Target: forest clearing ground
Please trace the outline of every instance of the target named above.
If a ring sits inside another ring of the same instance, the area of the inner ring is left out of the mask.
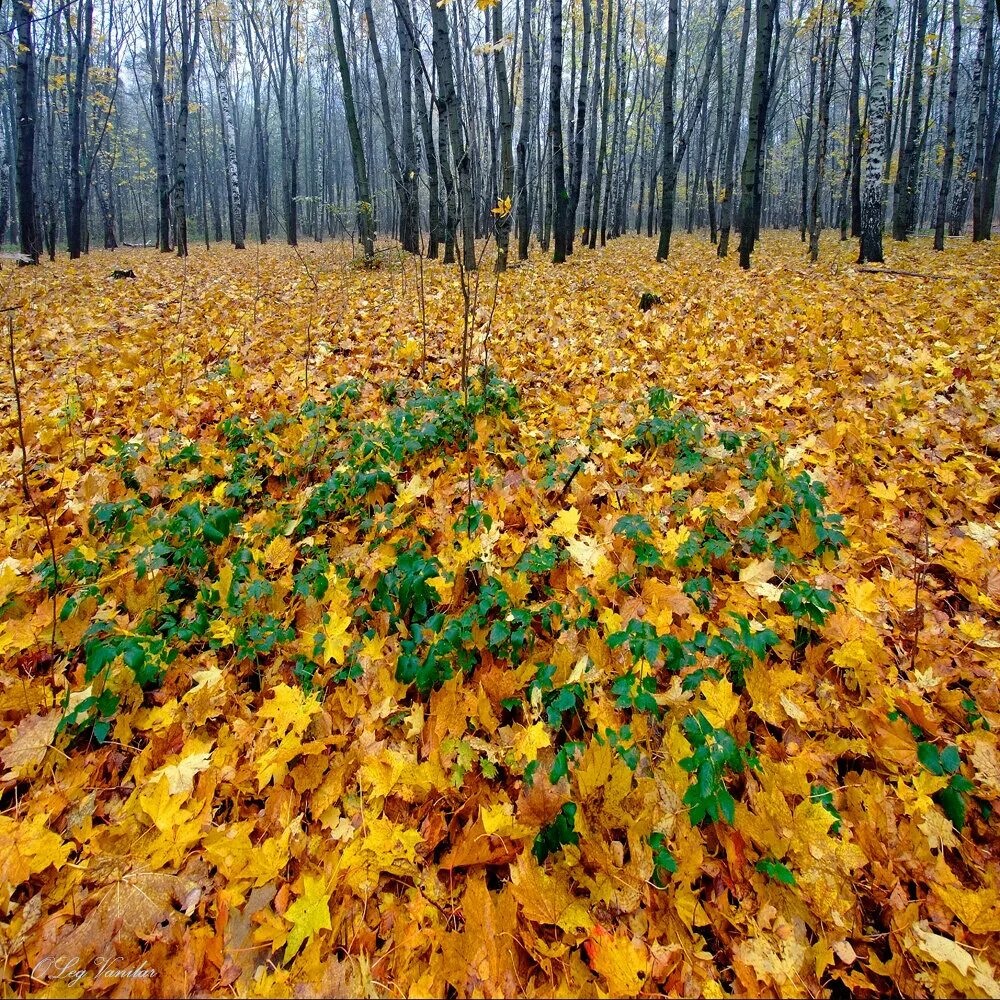
[[[856,244],[828,237],[814,266],[797,234],[765,232],[750,272],[717,257],[703,234],[675,236],[668,263],[655,264],[655,241],[628,236],[555,267],[537,253],[495,281],[489,247],[473,287],[472,373],[484,360],[517,389],[518,412],[482,393],[468,460],[454,440],[398,445],[384,425],[391,404],[420,421],[459,387],[463,301],[456,267],[389,255],[379,271],[354,267],[346,243],[214,249],[179,260],[144,248],[0,272],[0,304],[12,311],[31,504],[24,502],[10,367],[4,350],[0,464],[0,836],[16,843],[15,860],[0,859],[0,907],[7,958],[0,979],[24,994],[38,962],[71,953],[90,971],[89,992],[111,991],[91,963],[109,952],[157,971],[133,995],[183,995],[197,989],[280,996],[291,984],[390,995],[554,994],[815,995],[839,983],[858,994],[1000,996],[1000,846],[995,808],[1000,807],[1000,245],[949,239],[942,255],[924,237],[885,248],[890,274],[860,272]],[[603,641],[639,622],[693,644],[699,632],[720,634],[734,613],[775,634],[773,646],[683,689],[678,679],[709,663],[704,647],[657,689],[655,711],[625,713],[609,682],[658,663]],[[769,527],[791,556],[746,548],[737,562],[700,554],[712,597],[700,604],[683,547],[723,511],[720,542],[734,542],[745,510],[787,487],[782,469],[826,485],[825,512],[842,515],[848,547],[822,545],[823,518]],[[423,602],[440,602],[441,615],[472,609],[489,578],[504,582],[506,603],[470,625],[480,654],[466,681],[433,675],[420,646],[419,699],[395,671]],[[753,747],[761,764],[727,780],[737,799],[735,824],[690,822],[682,758],[696,746],[683,724],[693,711]],[[634,430],[652,388],[673,394],[648,412],[705,450],[710,469],[668,467]],[[775,443],[774,486],[727,468],[726,431]],[[81,714],[104,731],[60,731],[53,697],[95,698],[106,687],[118,701]],[[403,598],[394,555],[416,531],[438,555]],[[795,579],[836,602],[806,629],[781,588]],[[60,565],[54,662],[46,530],[35,509],[47,512]],[[554,596],[576,625],[547,633],[542,604]],[[567,802],[576,803],[577,841],[553,838]],[[641,762],[628,768],[600,737],[610,731]],[[390,458],[375,469],[358,441],[368,434]],[[676,872],[657,862],[656,843],[669,844]],[[370,472],[375,486],[358,501],[352,483]],[[176,521],[187,503],[201,504],[189,526]],[[645,313],[637,305],[646,290],[663,300]],[[551,707],[563,690],[576,718]],[[554,775],[529,781],[536,758]],[[515,633],[521,605],[536,617]],[[206,614],[200,634],[177,631]]]

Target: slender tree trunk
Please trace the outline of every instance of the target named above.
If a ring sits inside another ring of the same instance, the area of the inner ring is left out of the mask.
[[[6,106],[0,106],[0,246],[6,241],[7,231],[10,220],[10,145],[8,137]]]
[[[723,60],[721,50],[716,63],[717,100],[716,105],[716,123],[713,133],[712,142],[706,174],[706,203],[710,233],[710,241],[713,245],[717,245],[718,237],[718,227],[715,183],[715,179],[718,162],[718,155],[723,127],[724,95],[723,86]]]
[[[358,228],[365,260],[369,264],[374,261],[374,240],[373,209],[364,148],[358,122],[351,75],[341,22],[340,5],[341,0],[330,0],[332,26],[341,81],[345,115],[347,122],[353,169]]]
[[[977,38],[977,45],[973,65],[972,80],[968,91],[969,104],[963,141],[959,159],[959,173],[953,198],[950,228],[950,235],[959,236],[965,223],[976,170],[977,135],[984,122],[980,120],[981,97],[989,89],[982,86],[987,34],[989,26],[988,18],[984,10]]]
[[[952,0],[952,46],[946,118],[946,135],[941,179],[936,204],[934,247],[936,251],[943,251],[948,200],[954,165],[957,131],[956,120],[961,54],[961,0]]]
[[[740,227],[740,267],[749,269],[751,256],[759,230],[761,211],[761,179],[770,88],[771,49],[777,10],[776,0],[757,0],[757,35],[749,114],[748,141],[741,172],[742,188]]]
[[[993,139],[991,134],[997,111],[994,100],[990,97],[989,86],[994,79],[993,52],[995,11],[989,0],[985,0],[985,7],[983,16],[985,41],[983,65],[980,80],[975,167],[973,185],[973,243],[990,239],[997,177],[998,149],[1000,142],[1000,128]]]
[[[562,0],[551,0],[550,5],[550,85],[549,128],[550,148],[552,159],[554,198],[554,248],[553,263],[565,262],[567,247],[566,220],[570,197],[566,188],[561,101],[562,71]]]
[[[16,188],[20,253],[36,265],[41,254],[41,244],[38,232],[34,185],[35,119],[37,102],[34,46],[32,36],[32,8],[28,0],[13,0],[17,42],[15,64],[16,126]]]
[[[170,240],[170,178],[168,169],[166,112],[164,87],[167,55],[167,0],[160,0],[158,11],[154,10],[153,0],[148,0],[149,36],[147,50],[151,79],[150,94],[156,166],[156,183],[158,214],[158,236],[160,253],[169,253],[171,249]]]
[[[875,38],[871,79],[868,100],[868,144],[865,157],[859,263],[883,262],[882,234],[884,221],[885,166],[888,106],[888,87],[887,82],[894,11],[891,0],[876,0],[874,11]]]
[[[440,245],[446,241],[446,220],[442,214],[440,197],[439,160],[429,111],[425,97],[418,59],[413,59],[413,82],[416,95],[417,116],[419,121],[427,167],[428,185],[428,200],[429,234],[427,253],[428,258],[437,260]]]
[[[472,192],[472,164],[470,151],[463,136],[461,104],[456,88],[447,11],[433,2],[431,8],[434,35],[434,57],[439,83],[440,99],[446,110],[448,133],[458,181],[458,209],[461,217],[463,242],[463,266],[466,271],[475,271],[477,266],[475,251],[475,205]]]
[[[727,7],[727,0],[718,0],[716,20],[706,45],[702,71],[693,106],[687,115],[676,150],[674,148],[674,70],[677,52],[677,21],[679,17],[679,0],[670,0],[669,9],[667,54],[664,72],[663,103],[664,141],[662,168],[661,223],[657,260],[664,260],[668,257],[672,232],[674,203],[678,171],[707,99],[714,59],[719,48]]]
[[[923,80],[925,75],[923,66],[928,17],[928,0],[915,0],[917,17],[914,40],[911,79],[910,109],[905,138],[899,162],[894,189],[893,238],[903,242],[914,228],[915,198],[919,171]]]
[[[516,150],[517,164],[516,177],[518,212],[518,260],[527,260],[531,228],[531,218],[529,206],[529,151],[530,133],[533,117],[533,97],[534,93],[531,54],[531,24],[533,16],[533,0],[524,0],[522,27],[522,86],[521,121]]]
[[[85,182],[83,166],[81,161],[85,118],[86,96],[93,25],[93,0],[84,0],[78,7],[77,14],[82,22],[75,25],[76,46],[74,74],[67,74],[69,122],[69,210],[67,214],[67,240],[70,259],[77,259],[81,256],[83,239],[83,220],[85,205]]]
[[[678,47],[679,0],[668,0],[667,44],[663,78],[663,143],[661,172],[663,180],[661,203],[660,232],[657,259],[664,260],[668,258],[673,218],[677,163],[675,156],[675,110],[674,105],[676,70]]]
[[[805,242],[809,220],[809,168],[814,122],[817,71],[820,61],[820,48],[822,44],[822,13],[824,8],[821,0],[819,18],[814,26],[814,38],[810,50],[808,73],[808,102],[803,135],[801,174],[800,241]]]
[[[368,38],[377,78],[386,151],[388,155],[391,173],[399,205],[400,224],[399,235],[403,251],[411,253],[419,253],[419,243],[410,196],[413,185],[408,186],[394,132],[388,90],[388,83],[377,38],[377,32],[371,0],[365,0],[365,15],[368,28]],[[401,69],[401,75],[409,79],[409,69]]]
[[[179,75],[178,111],[174,131],[174,164],[175,172],[173,192],[174,202],[175,244],[178,257],[185,257],[188,253],[187,226],[187,139],[190,102],[190,83],[199,46],[201,22],[201,0],[194,0],[193,7],[190,0],[179,0],[178,7],[181,43]]]
[[[496,221],[497,259],[496,268],[499,273],[505,271],[507,266],[512,215],[512,204],[514,179],[513,140],[514,112],[510,84],[507,71],[505,49],[500,43],[494,50],[494,65],[496,76],[499,106],[500,146],[500,206],[507,210],[498,212]],[[492,9],[493,37],[498,42],[503,36],[503,0],[498,0]]]
[[[269,188],[270,184],[269,167],[269,146],[267,133],[265,128],[261,94],[262,85],[260,67],[256,63],[252,55],[254,46],[249,21],[244,19],[244,35],[247,51],[251,54],[249,61],[251,80],[252,108],[253,127],[255,142],[256,191],[258,224],[258,237],[260,244],[267,244],[269,237]]]
[[[402,175],[401,219],[400,226],[403,249],[413,253],[419,253],[422,242],[420,232],[420,213],[416,150],[413,127],[413,103],[412,94],[413,86],[414,52],[413,40],[397,8],[396,15],[397,40],[400,56],[400,84]]]
[[[568,253],[572,253],[576,228],[576,221],[582,186],[587,100],[592,29],[592,17],[591,0],[583,0],[583,31],[580,84],[578,93],[572,164],[572,171],[569,204],[567,215],[566,249]]]
[[[810,226],[809,249],[810,257],[813,262],[818,261],[820,233],[823,227],[822,199],[829,129],[830,107],[835,80],[843,11],[843,0],[837,6],[832,37],[825,48],[821,48],[820,100],[819,117],[813,191],[810,209]]]
[[[736,63],[736,81],[734,90],[733,109],[725,157],[723,180],[723,194],[721,200],[721,211],[720,234],[717,253],[721,259],[727,256],[732,219],[733,197],[736,152],[739,139],[745,76],[746,57],[752,8],[750,0],[744,0],[744,7],[739,47]]]
[[[841,240],[847,240],[849,230],[852,237],[858,237],[860,230],[860,161],[862,133],[860,119],[861,35],[861,15],[851,12],[850,19],[852,38],[852,57],[848,101],[849,124],[841,191]]]
[[[223,151],[226,167],[226,176],[231,213],[232,240],[236,249],[245,249],[245,239],[235,129],[230,105],[228,77],[229,59],[220,59],[215,68],[216,86],[220,112]]]
[[[604,167],[607,154],[607,135],[610,113],[610,82],[612,50],[612,23],[615,17],[614,0],[608,0],[607,22],[604,51],[603,86],[600,140],[594,176],[590,217],[589,244],[590,249],[596,249],[597,233],[599,223]]]

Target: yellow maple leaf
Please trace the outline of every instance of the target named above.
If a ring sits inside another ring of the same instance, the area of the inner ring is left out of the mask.
[[[167,779],[168,788],[171,795],[184,793],[189,794],[193,791],[193,782],[196,775],[204,771],[211,765],[212,752],[210,749],[204,752],[197,752],[189,754],[176,763],[164,767],[158,773]]]
[[[529,727],[517,729],[514,738],[514,747],[518,754],[529,762],[536,760],[538,750],[551,745],[551,739],[545,725],[539,722]]]
[[[284,959],[286,963],[297,953],[303,942],[313,937],[318,931],[332,928],[329,907],[330,892],[326,892],[324,881],[317,876],[304,875],[302,893],[285,912],[284,917],[293,925],[287,937]]]
[[[867,580],[860,580],[848,579],[845,584],[847,604],[856,611],[866,615],[877,613],[877,606],[875,602],[875,597],[877,593],[877,588],[874,582]]]
[[[649,970],[649,956],[646,947],[641,941],[635,940],[627,933],[612,935],[598,924],[586,946],[592,968],[606,979],[612,996],[624,997],[635,996],[642,990]]]
[[[717,728],[725,728],[729,722],[739,711],[740,697],[734,691],[731,683],[727,678],[717,681],[703,682],[699,688],[705,700],[705,705],[702,709],[708,721]]]
[[[323,635],[322,646],[322,657],[324,663],[328,663],[332,660],[338,665],[343,664],[345,652],[353,640],[349,632],[352,619],[350,613],[346,612],[331,611],[329,623],[316,633]]]
[[[601,549],[596,539],[590,536],[581,536],[577,538],[573,538],[568,542],[567,549],[570,555],[577,563],[585,576],[590,577],[594,576],[600,562],[604,557]]]
[[[741,569],[740,580],[744,585],[748,593],[755,597],[774,602],[779,602],[782,592],[779,587],[769,582],[775,576],[775,564],[773,559],[753,561]]]
[[[580,518],[580,512],[574,505],[559,512],[552,522],[551,527],[554,534],[568,540],[576,536]]]

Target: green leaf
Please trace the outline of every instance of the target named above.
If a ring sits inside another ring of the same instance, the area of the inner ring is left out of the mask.
[[[960,790],[951,784],[937,793],[937,800],[957,831],[961,832],[964,827],[967,811],[967,805],[965,797]]]
[[[789,886],[796,886],[796,880],[792,871],[784,864],[774,859],[766,858],[757,862],[756,869],[760,872],[777,881]]]
[[[941,761],[940,751],[933,744],[926,742],[922,742],[917,744],[917,755],[920,762],[928,771],[937,776],[943,776],[944,772]]]
[[[945,771],[954,774],[960,770],[961,762],[958,746],[950,745],[940,752],[940,762]]]

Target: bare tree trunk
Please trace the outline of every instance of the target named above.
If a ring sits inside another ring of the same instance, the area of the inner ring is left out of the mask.
[[[472,192],[472,168],[470,152],[463,136],[461,112],[461,104],[456,89],[447,12],[436,3],[431,3],[431,10],[434,32],[434,58],[439,81],[440,99],[446,111],[449,137],[458,179],[459,210],[463,233],[463,265],[466,271],[475,271],[477,266],[475,251],[475,208]]]
[[[231,236],[236,249],[245,249],[244,220],[237,154],[235,128],[232,114],[229,87],[229,73],[235,48],[235,34],[233,21],[228,21],[229,38],[222,35],[227,26],[214,19],[209,23],[208,46],[214,74],[221,121],[221,133],[231,218]]]
[[[512,216],[511,204],[513,196],[514,174],[513,147],[513,133],[514,115],[510,83],[507,72],[505,50],[502,44],[496,44],[494,51],[494,64],[497,81],[499,108],[500,142],[500,190],[501,208],[505,208],[506,212],[498,212],[496,231],[498,253],[496,267],[498,272],[506,271]],[[492,9],[493,37],[498,42],[503,36],[503,0],[498,0]]]
[[[749,269],[751,255],[758,235],[762,205],[760,193],[768,107],[771,85],[770,70],[772,41],[777,13],[777,0],[757,0],[757,37],[755,50],[754,75],[750,98],[748,140],[741,173],[742,196],[740,214],[740,267]]]
[[[810,209],[810,228],[809,249],[810,257],[813,262],[818,261],[820,233],[823,227],[822,202],[822,193],[825,171],[831,100],[835,79],[843,12],[843,0],[840,0],[836,12],[836,18],[833,30],[833,36],[825,48],[821,48],[820,99],[819,117],[813,191]],[[821,22],[823,8],[821,5]]]
[[[150,92],[152,127],[156,164],[156,186],[158,213],[158,235],[160,252],[169,253],[171,249],[170,240],[170,183],[167,152],[167,131],[164,87],[167,55],[167,0],[160,0],[158,10],[153,8],[153,0],[147,0],[147,57],[151,80]]]
[[[980,114],[982,99],[988,91],[988,85],[983,85],[986,43],[989,26],[988,16],[985,11],[980,23],[973,66],[972,80],[968,91],[970,99],[963,142],[959,160],[960,171],[953,198],[950,232],[952,236],[960,235],[966,219],[977,165],[977,138],[985,123]]]
[[[914,227],[915,198],[917,181],[919,176],[922,100],[922,90],[924,74],[923,64],[928,17],[928,0],[915,0],[917,16],[912,59],[910,108],[905,139],[898,166],[894,189],[893,236],[897,241],[905,241]]]
[[[179,257],[187,257],[188,251],[186,205],[187,137],[190,101],[190,82],[199,46],[201,17],[201,0],[194,0],[193,9],[190,0],[179,0],[178,6],[181,47],[179,70],[178,110],[174,133],[174,216],[176,252]]]
[[[344,107],[350,143],[353,168],[358,227],[365,260],[370,263],[374,260],[374,241],[373,210],[365,154],[357,118],[352,81],[341,22],[340,0],[330,0],[333,30],[339,70],[341,78]]]
[[[420,78],[418,61],[414,59],[413,70],[413,81],[417,99],[417,113],[422,135],[425,158],[427,163],[428,187],[429,238],[427,252],[428,259],[437,259],[439,252],[439,246],[446,241],[446,221],[442,214],[442,207],[440,199],[439,160],[428,107],[425,98],[422,79]]]
[[[961,0],[952,0],[952,47],[946,120],[946,134],[942,173],[936,205],[934,249],[943,252],[948,199],[954,167],[956,138],[957,134],[956,120],[961,50]]]
[[[993,46],[995,11],[989,0],[985,0],[985,6],[983,18],[985,39],[983,68],[981,74],[977,129],[976,154],[973,187],[973,241],[978,242],[990,239],[997,178],[997,167],[1000,160],[1000,128],[995,138],[991,137],[992,125],[996,115],[996,110],[990,97],[989,86],[994,77],[993,60]]]
[[[85,179],[81,160],[90,54],[93,25],[93,0],[81,0],[77,9],[77,21],[75,28],[71,27],[72,21],[67,11],[67,30],[75,33],[75,72],[67,75],[69,126],[69,191],[67,221],[67,239],[70,258],[77,259],[81,256],[83,237],[83,219],[85,204]]]
[[[884,222],[885,166],[888,106],[888,89],[887,82],[894,11],[891,0],[877,0],[873,13],[875,25],[874,53],[868,100],[868,145],[865,158],[865,171],[862,195],[862,218],[859,263],[883,262],[882,234]]]
[[[7,230],[10,219],[10,164],[9,145],[7,135],[7,116],[5,107],[0,107],[0,246],[6,241]]]
[[[580,83],[577,102],[577,110],[573,143],[573,152],[569,202],[567,217],[566,250],[570,255],[573,251],[576,221],[582,183],[585,133],[592,25],[591,0],[583,0],[583,32]]]
[[[551,41],[550,76],[549,132],[553,174],[554,200],[554,246],[553,263],[565,262],[567,249],[566,230],[566,219],[569,201],[569,193],[566,188],[561,103],[562,65],[562,0],[550,0],[550,37]]]
[[[662,190],[660,232],[657,260],[664,260],[668,257],[672,232],[675,196],[678,172],[693,133],[706,102],[714,60],[719,46],[727,8],[727,0],[718,0],[716,20],[706,45],[702,71],[693,107],[685,110],[686,117],[680,140],[674,150],[674,75],[677,53],[677,22],[679,18],[679,0],[670,0],[669,9],[667,54],[664,72],[663,99],[663,133]]]
[[[269,147],[263,112],[261,94],[262,83],[260,66],[255,57],[250,15],[245,12],[243,20],[243,31],[248,58],[251,80],[253,129],[255,141],[255,161],[258,226],[258,239],[261,244],[267,243],[270,235],[269,226]]]
[[[612,23],[615,17],[614,0],[608,0],[607,24],[604,48],[603,87],[600,138],[596,164],[593,175],[593,189],[588,184],[588,193],[592,195],[592,202],[590,214],[589,243],[590,249],[594,249],[596,245],[600,214],[602,183],[607,150],[607,135],[610,113],[610,81],[612,50]],[[600,19],[600,6],[598,9]]]
[[[716,62],[717,94],[716,119],[706,173],[706,203],[710,233],[710,242],[715,246],[718,240],[715,180],[718,161],[718,154],[723,126],[723,65],[722,52],[720,51]]]
[[[518,256],[521,261],[527,259],[531,232],[531,217],[529,205],[529,152],[530,132],[533,116],[533,77],[531,55],[531,24],[533,16],[533,0],[525,0],[522,25],[522,88],[521,121],[516,150],[517,164],[516,175],[518,214]]]
[[[723,180],[723,195],[721,201],[721,211],[720,234],[717,253],[720,258],[727,257],[732,218],[733,194],[736,152],[739,137],[745,76],[746,57],[751,16],[751,0],[744,0],[744,6],[740,41],[736,64],[736,79],[733,102],[733,109],[725,157]]]
[[[850,20],[852,36],[852,57],[848,101],[848,113],[849,119],[844,171],[842,178],[840,216],[841,240],[845,241],[849,235],[856,237],[860,231],[860,159],[861,141],[860,112],[861,36],[861,17],[852,10]]]
[[[402,152],[402,189],[400,231],[403,248],[412,253],[419,253],[421,248],[419,195],[417,179],[417,166],[413,124],[413,98],[414,44],[406,25],[397,8],[396,13],[397,39],[400,57],[401,148]]]
[[[802,141],[800,225],[800,240],[805,243],[809,220],[809,168],[814,122],[817,71],[820,61],[820,50],[822,43],[822,14],[824,7],[821,0],[820,15],[813,28],[814,40],[810,48],[808,74],[808,102]]]
[[[371,0],[365,0],[365,15],[368,27],[368,40],[376,71],[382,115],[382,125],[392,178],[398,199],[400,216],[400,240],[403,250],[410,253],[419,253],[418,234],[414,225],[413,213],[409,203],[409,193],[402,163],[399,158],[392,120],[386,75],[377,39],[377,32]],[[409,78],[409,68],[400,74]]]

